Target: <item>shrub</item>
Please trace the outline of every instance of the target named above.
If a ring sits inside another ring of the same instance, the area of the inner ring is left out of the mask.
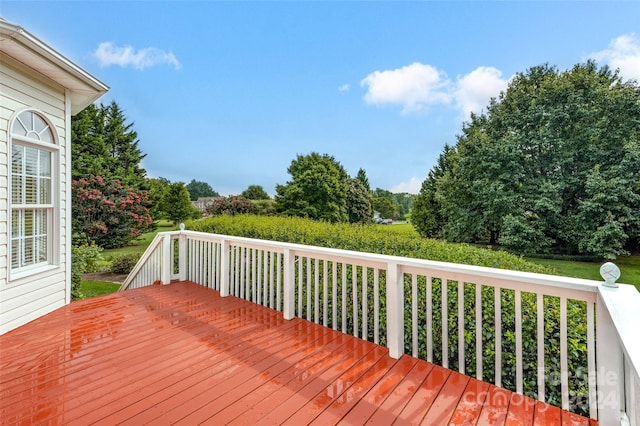
[[[72,257],[71,280],[71,296],[72,300],[82,299],[81,286],[82,277],[85,273],[95,271],[97,266],[98,261],[102,260],[101,251],[103,250],[94,243],[90,243],[77,246],[72,246]]]
[[[99,246],[105,248],[114,248],[126,246],[129,242],[150,229],[154,225],[149,212],[150,203],[146,192],[124,187],[118,179],[107,179],[101,176],[92,176],[72,181],[72,212],[74,237],[94,242]]]
[[[141,257],[141,253],[127,253],[114,256],[111,261],[111,272],[117,274],[129,274],[133,269]]]
[[[273,217],[245,215],[231,217],[222,215],[198,221],[188,221],[185,228],[197,231],[311,245],[357,251],[409,257],[449,262],[541,273],[550,272],[548,268],[528,262],[522,258],[502,251],[492,251],[475,247],[467,244],[454,244],[397,232],[390,229],[373,225],[352,225],[344,223],[329,223],[300,218]]]

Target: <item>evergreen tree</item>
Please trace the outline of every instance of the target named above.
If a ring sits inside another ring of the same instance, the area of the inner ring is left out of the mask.
[[[124,113],[113,100],[110,105],[90,106],[76,115],[72,117],[72,177],[76,180],[90,175],[101,176],[107,179],[118,179],[124,186],[136,189],[145,189],[145,179],[146,171],[140,166],[140,162],[145,156],[138,147],[137,133],[132,130],[134,123],[127,123]]]

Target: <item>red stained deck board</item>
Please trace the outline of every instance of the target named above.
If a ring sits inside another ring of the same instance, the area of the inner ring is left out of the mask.
[[[188,282],[182,282],[164,286],[152,286],[73,303],[0,337],[0,423],[94,424],[193,424],[199,422],[214,424],[362,424],[418,423],[429,424],[539,424],[594,425],[598,423],[405,355],[399,360],[392,359],[384,348],[301,319],[285,321],[281,313],[234,297],[221,298],[216,291]]]

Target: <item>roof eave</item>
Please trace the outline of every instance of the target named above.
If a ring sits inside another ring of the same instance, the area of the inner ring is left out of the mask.
[[[23,28],[7,21],[0,20],[0,50],[66,88],[71,91],[71,113],[75,114],[98,99],[109,90],[108,86],[68,59]],[[64,74],[64,78],[61,78],[61,74],[51,72],[51,64]],[[11,49],[11,42],[26,49]]]

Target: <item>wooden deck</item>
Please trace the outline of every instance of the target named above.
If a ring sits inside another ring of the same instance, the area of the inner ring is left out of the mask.
[[[389,357],[387,349],[300,319],[285,321],[280,313],[233,297],[221,298],[217,292],[188,282],[180,282],[165,286],[152,286],[73,303],[0,337],[0,420],[2,424],[154,424],[291,424],[381,424],[532,425],[596,425],[592,421],[409,356],[396,360]]]

